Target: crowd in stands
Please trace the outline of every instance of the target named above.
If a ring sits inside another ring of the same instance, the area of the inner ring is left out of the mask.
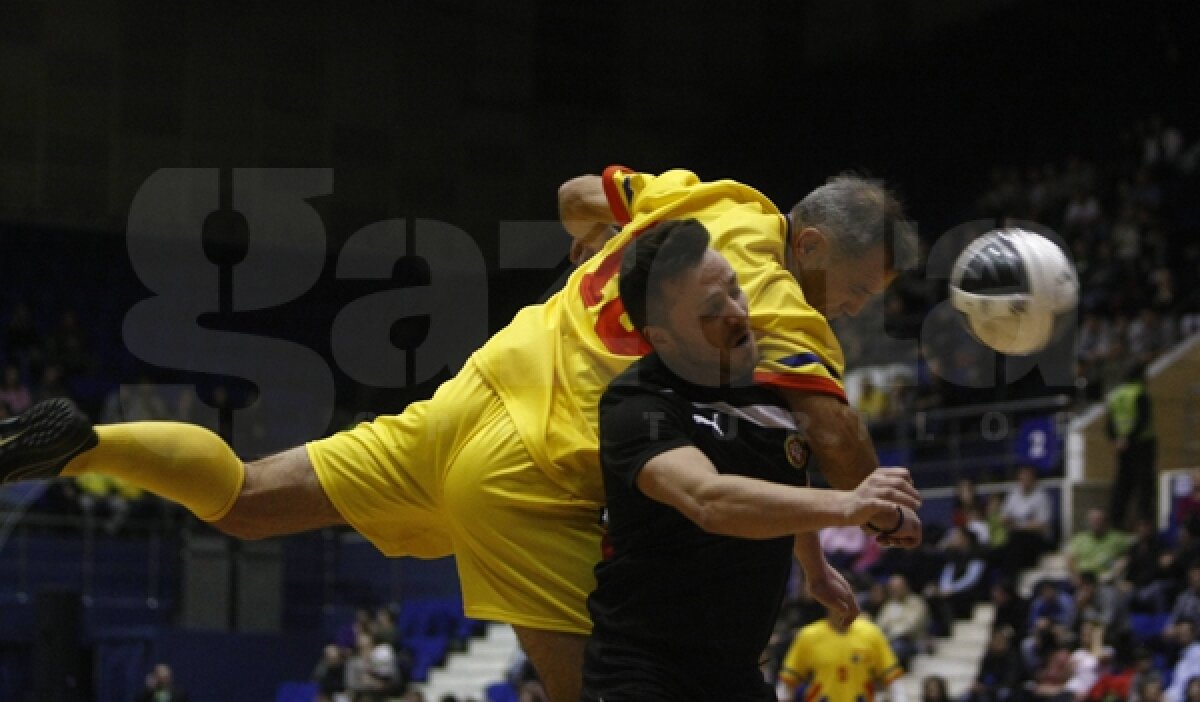
[[[409,683],[413,664],[412,656],[400,639],[392,610],[386,606],[374,610],[358,609],[352,622],[348,622],[336,632],[334,639],[325,648],[312,673],[312,679],[317,685],[319,702],[381,702],[404,694]]]
[[[970,481],[960,483],[951,524],[927,525],[926,544],[913,552],[883,551],[860,529],[826,530],[820,537],[828,558],[858,586],[863,610],[884,631],[903,666],[935,647],[979,602],[991,602],[996,614],[986,653],[964,702],[1200,701],[1200,474],[1191,493],[1174,505],[1172,528],[1162,534],[1153,523],[1139,522],[1130,533],[1108,523],[1102,510],[1088,513],[1086,530],[1064,540],[1071,578],[1039,582],[1028,600],[1017,589],[1017,577],[1057,544],[1051,502],[1032,467],[1018,471],[1016,488],[981,499]],[[1114,385],[1130,359],[1149,361],[1200,328],[1200,207],[1193,195],[1200,180],[1200,143],[1155,117],[1133,126],[1120,153],[1103,162],[1074,158],[1030,168],[998,168],[971,215],[994,222],[1020,220],[1041,223],[1061,236],[1080,275],[1081,297],[1074,359],[1080,399],[1094,401]],[[901,362],[912,368],[883,382],[863,381],[856,403],[868,420],[884,422],[925,410],[980,400],[982,348],[966,342],[966,332],[960,324],[929,325],[930,318],[953,314],[943,302],[944,282],[906,274],[881,303],[837,327],[850,367]],[[4,326],[0,357],[0,420],[20,412],[43,398],[74,395],[72,388],[99,367],[74,310],[61,310],[49,325],[19,300],[0,310]],[[413,656],[398,636],[391,610],[361,611],[324,650],[312,674],[324,700],[378,700],[401,695],[416,702],[421,693],[407,690]],[[170,397],[145,377],[113,389],[92,411],[101,422],[155,419],[199,420],[194,393]],[[110,478],[82,476],[65,487],[68,503],[115,534],[144,495]],[[768,673],[773,677],[796,629],[825,615],[799,585],[785,606],[773,639]],[[896,355],[897,346],[877,338],[886,315],[890,328],[915,337],[928,325],[939,335]],[[930,677],[921,688],[923,700],[949,700],[945,681]],[[513,675],[524,699],[539,699],[527,665]]]
[[[883,630],[901,663],[908,669],[917,653],[937,653],[938,638],[951,635],[955,622],[970,618],[977,603],[990,603],[995,611],[990,637],[974,682],[958,702],[1114,702],[1118,700],[1200,702],[1200,470],[1193,475],[1191,491],[1175,498],[1170,527],[1162,532],[1151,522],[1139,521],[1131,533],[1111,526],[1103,509],[1088,510],[1085,528],[1062,542],[1070,577],[1041,579],[1026,598],[1018,589],[1020,575],[1036,564],[1039,555],[1056,547],[1049,499],[1032,470],[1023,467],[1019,484],[998,499],[979,499],[969,483],[960,484],[950,525],[927,525],[927,544],[914,552],[879,551],[868,538],[858,539],[843,529],[821,535],[830,562],[838,565],[858,588],[862,611]],[[781,652],[799,628],[825,615],[822,608],[804,593],[802,582],[787,602],[773,638],[767,675],[776,674]],[[922,700],[947,700],[946,681],[933,677],[923,681]]]
[[[1075,359],[1079,400],[1094,401],[1117,382],[1131,358],[1149,361],[1179,340],[1200,330],[1200,204],[1193,196],[1200,182],[1200,141],[1155,116],[1135,124],[1123,138],[1119,153],[1096,161],[1076,157],[1026,168],[1002,167],[994,170],[989,187],[962,219],[980,225],[957,227],[947,234],[962,242],[1002,222],[1034,222],[1059,235],[1080,275],[1081,291]],[[952,323],[956,313],[945,303],[945,283],[920,270],[900,276],[882,302],[867,307],[859,319],[840,320],[835,326],[850,368],[899,363],[909,368],[885,386],[864,388],[860,408],[873,419],[888,419],[933,406],[967,404],[984,399],[971,390],[980,386],[984,349],[966,342],[962,326]],[[899,338],[921,339],[920,347]],[[923,253],[933,241],[924,241]]]

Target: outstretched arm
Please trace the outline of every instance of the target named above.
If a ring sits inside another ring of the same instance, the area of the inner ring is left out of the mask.
[[[559,215],[564,228],[572,237],[571,262],[580,263],[602,248],[615,231],[616,220],[604,191],[602,177],[595,175],[582,175],[567,181],[560,186],[558,194]]]
[[[785,389],[780,389],[791,407],[825,478],[833,487],[843,490],[853,490],[879,468],[878,462],[870,436],[858,413],[839,399],[825,394]],[[918,545],[921,539],[921,524],[914,509],[906,509],[898,532],[882,538],[880,543],[911,548]],[[895,513],[871,520],[869,529],[875,532],[892,530],[900,521]]]
[[[882,520],[889,515],[894,520],[897,507],[916,508],[921,501],[905,470],[888,468],[877,471],[850,492],[786,486],[743,476],[719,474],[707,456],[692,445],[666,451],[650,459],[637,476],[637,487],[645,496],[674,507],[705,531],[743,538],[772,538],[815,531],[828,526],[861,525],[875,518]]]

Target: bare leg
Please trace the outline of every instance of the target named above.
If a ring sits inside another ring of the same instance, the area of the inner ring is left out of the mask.
[[[302,446],[247,464],[245,480],[237,499],[229,513],[212,524],[217,528],[232,536],[243,539],[258,539],[344,524],[345,520],[338,512],[321,487],[305,448]]]
[[[581,696],[583,655],[587,637],[583,635],[519,627],[514,628],[522,647],[536,669],[551,702],[578,702]]]

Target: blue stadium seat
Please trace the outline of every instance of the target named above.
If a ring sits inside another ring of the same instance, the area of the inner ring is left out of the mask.
[[[449,645],[448,638],[442,634],[433,636],[412,636],[403,638],[403,645],[412,653],[412,679],[419,682],[427,682],[429,669],[442,664],[445,660]]]
[[[518,693],[511,685],[505,682],[490,684],[485,690],[485,702],[517,702],[518,698]]]
[[[1131,614],[1130,619],[1130,626],[1131,632],[1136,642],[1143,642],[1161,635],[1170,614]]]
[[[318,686],[314,683],[306,682],[284,682],[278,686],[275,702],[313,702],[316,698],[318,690]]]

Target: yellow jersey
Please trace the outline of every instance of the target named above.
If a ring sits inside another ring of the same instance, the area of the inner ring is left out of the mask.
[[[789,221],[767,198],[753,188],[731,180],[703,182],[686,170],[672,170],[657,176],[633,172],[621,166],[609,166],[602,177],[613,218],[623,227],[598,253],[573,272],[563,289],[542,304],[526,307],[472,357],[484,378],[504,403],[532,457],[549,478],[576,497],[600,503],[605,497],[598,457],[597,402],[610,381],[635,359],[650,351],[648,343],[631,326],[619,297],[617,276],[626,246],[652,225],[665,220],[695,218],[705,225],[712,238],[712,246],[728,259],[748,297],[750,317],[763,358],[755,373],[757,383],[829,394],[845,399],[841,378],[844,364],[841,349],[825,318],[808,304],[799,285],[785,266]]]
[[[825,618],[800,629],[786,654],[780,674],[781,679],[794,687],[807,681],[804,697],[805,702],[871,702],[879,688],[887,686],[901,676],[904,672],[882,631],[866,617],[860,615],[845,632],[836,631]]]

